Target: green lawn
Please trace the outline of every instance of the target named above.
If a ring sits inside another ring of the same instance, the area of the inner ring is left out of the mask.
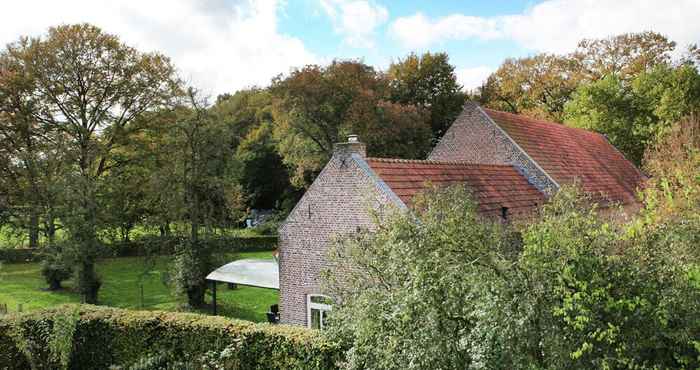
[[[154,268],[145,274],[145,260],[139,257],[106,259],[100,262],[97,269],[103,281],[100,293],[100,303],[104,305],[123,308],[151,310],[178,310],[183,300],[172,294],[170,290],[163,282],[164,274],[168,269],[169,257],[158,257]],[[44,291],[45,285],[37,263],[23,263],[21,264],[3,264],[0,268],[0,304],[7,304],[9,311],[16,311],[21,304],[24,311],[49,307],[60,304],[80,301],[79,295],[71,291],[71,282],[65,283],[67,290],[59,292]],[[266,321],[266,313],[271,305],[278,302],[278,290],[240,286],[234,290],[228,290],[226,284],[220,284],[217,290],[217,299],[219,306],[219,314],[230,317],[259,322]],[[271,252],[250,252],[230,256],[227,261],[243,258],[272,258]],[[144,301],[142,307],[139,280],[143,274]]]

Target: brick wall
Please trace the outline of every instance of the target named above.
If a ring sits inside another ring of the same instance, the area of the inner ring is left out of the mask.
[[[377,210],[391,204],[402,205],[393,193],[387,192],[386,185],[373,174],[365,162],[365,146],[360,143],[344,143],[336,145],[335,153],[321,173],[310,187],[280,228],[279,252],[280,268],[280,306],[281,322],[289,324],[307,325],[306,298],[308,294],[322,293],[320,274],[323,269],[332,268],[327,261],[328,249],[334,240],[350,233],[356,232],[358,228],[373,228],[370,213],[371,208]]]
[[[559,187],[554,180],[550,177],[495,123],[489,117],[478,105],[472,102],[466,102],[462,112],[438,143],[428,157],[429,160],[448,161],[463,161],[471,163],[490,164],[510,164],[517,168],[534,186],[547,195],[553,194]]]

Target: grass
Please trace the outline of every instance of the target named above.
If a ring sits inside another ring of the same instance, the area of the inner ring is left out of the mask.
[[[180,309],[183,301],[181,297],[175,296],[163,282],[170,263],[169,257],[164,256],[157,258],[152,269],[147,269],[144,257],[113,258],[100,261],[97,268],[103,282],[99,295],[101,305],[132,309],[176,311]],[[71,282],[64,283],[65,290],[57,292],[44,291],[46,285],[40,273],[39,263],[22,263],[20,264],[5,264],[0,267],[0,304],[7,304],[9,311],[17,311],[20,304],[24,311],[40,309],[66,303],[76,303],[81,301],[79,295],[73,292]],[[226,284],[220,284],[217,290],[217,299],[220,315],[258,322],[266,321],[266,314],[270,305],[278,303],[278,291],[270,289],[240,286],[233,290],[226,289]],[[227,261],[244,258],[272,258],[272,252],[246,252],[227,257]],[[141,301],[140,278],[143,283],[143,302]],[[206,300],[210,302],[210,295]],[[208,313],[207,309],[201,312]]]

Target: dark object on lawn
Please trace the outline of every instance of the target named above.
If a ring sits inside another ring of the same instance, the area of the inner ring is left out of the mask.
[[[230,290],[234,290],[238,288],[237,284],[233,283],[228,283],[228,289]]]
[[[279,308],[277,304],[270,306],[270,310],[267,314],[268,322],[273,324],[277,324],[278,323],[280,319],[279,312]]]

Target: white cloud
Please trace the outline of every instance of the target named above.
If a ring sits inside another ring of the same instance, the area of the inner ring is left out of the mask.
[[[374,46],[374,39],[376,29],[387,21],[389,16],[388,10],[382,6],[369,1],[359,0],[320,0],[320,4],[333,23],[336,32],[340,34],[344,37],[344,42],[351,46],[356,47],[370,48]]]
[[[399,18],[390,25],[390,32],[400,41],[406,46],[413,48],[421,48],[426,47],[434,43],[450,39],[466,39],[470,38],[491,39],[500,37],[499,25],[497,20],[485,18],[455,14],[432,21],[420,12],[412,16]]]
[[[57,1],[25,0],[5,3],[0,14],[0,43],[4,44],[16,40],[22,35],[40,36],[52,25],[82,22],[89,22],[117,35],[125,42],[143,51],[157,51],[169,56],[180,70],[183,77],[210,94],[229,92],[252,85],[267,85],[275,74],[288,72],[292,66],[299,66],[316,61],[317,57],[307,50],[301,40],[280,33],[277,28],[277,18],[281,5],[277,0],[243,1],[234,5],[224,0],[147,0],[121,0],[108,2],[85,0]]]
[[[462,85],[464,89],[469,91],[481,86],[483,82],[487,79],[489,75],[495,71],[495,69],[491,67],[485,66],[477,66],[479,67],[465,68],[456,69],[455,73],[456,73],[458,82]]]
[[[479,39],[483,40],[498,39],[513,40],[523,47],[531,50],[561,53],[572,51],[582,38],[599,38],[629,32],[638,32],[650,30],[664,34],[681,46],[700,41],[700,22],[696,21],[700,13],[700,0],[618,0],[614,1],[602,0],[546,0],[519,14],[490,17],[478,17],[456,14],[432,20],[419,13],[409,17],[398,18],[390,26],[390,33],[407,48],[423,48],[435,43],[451,40]]]

